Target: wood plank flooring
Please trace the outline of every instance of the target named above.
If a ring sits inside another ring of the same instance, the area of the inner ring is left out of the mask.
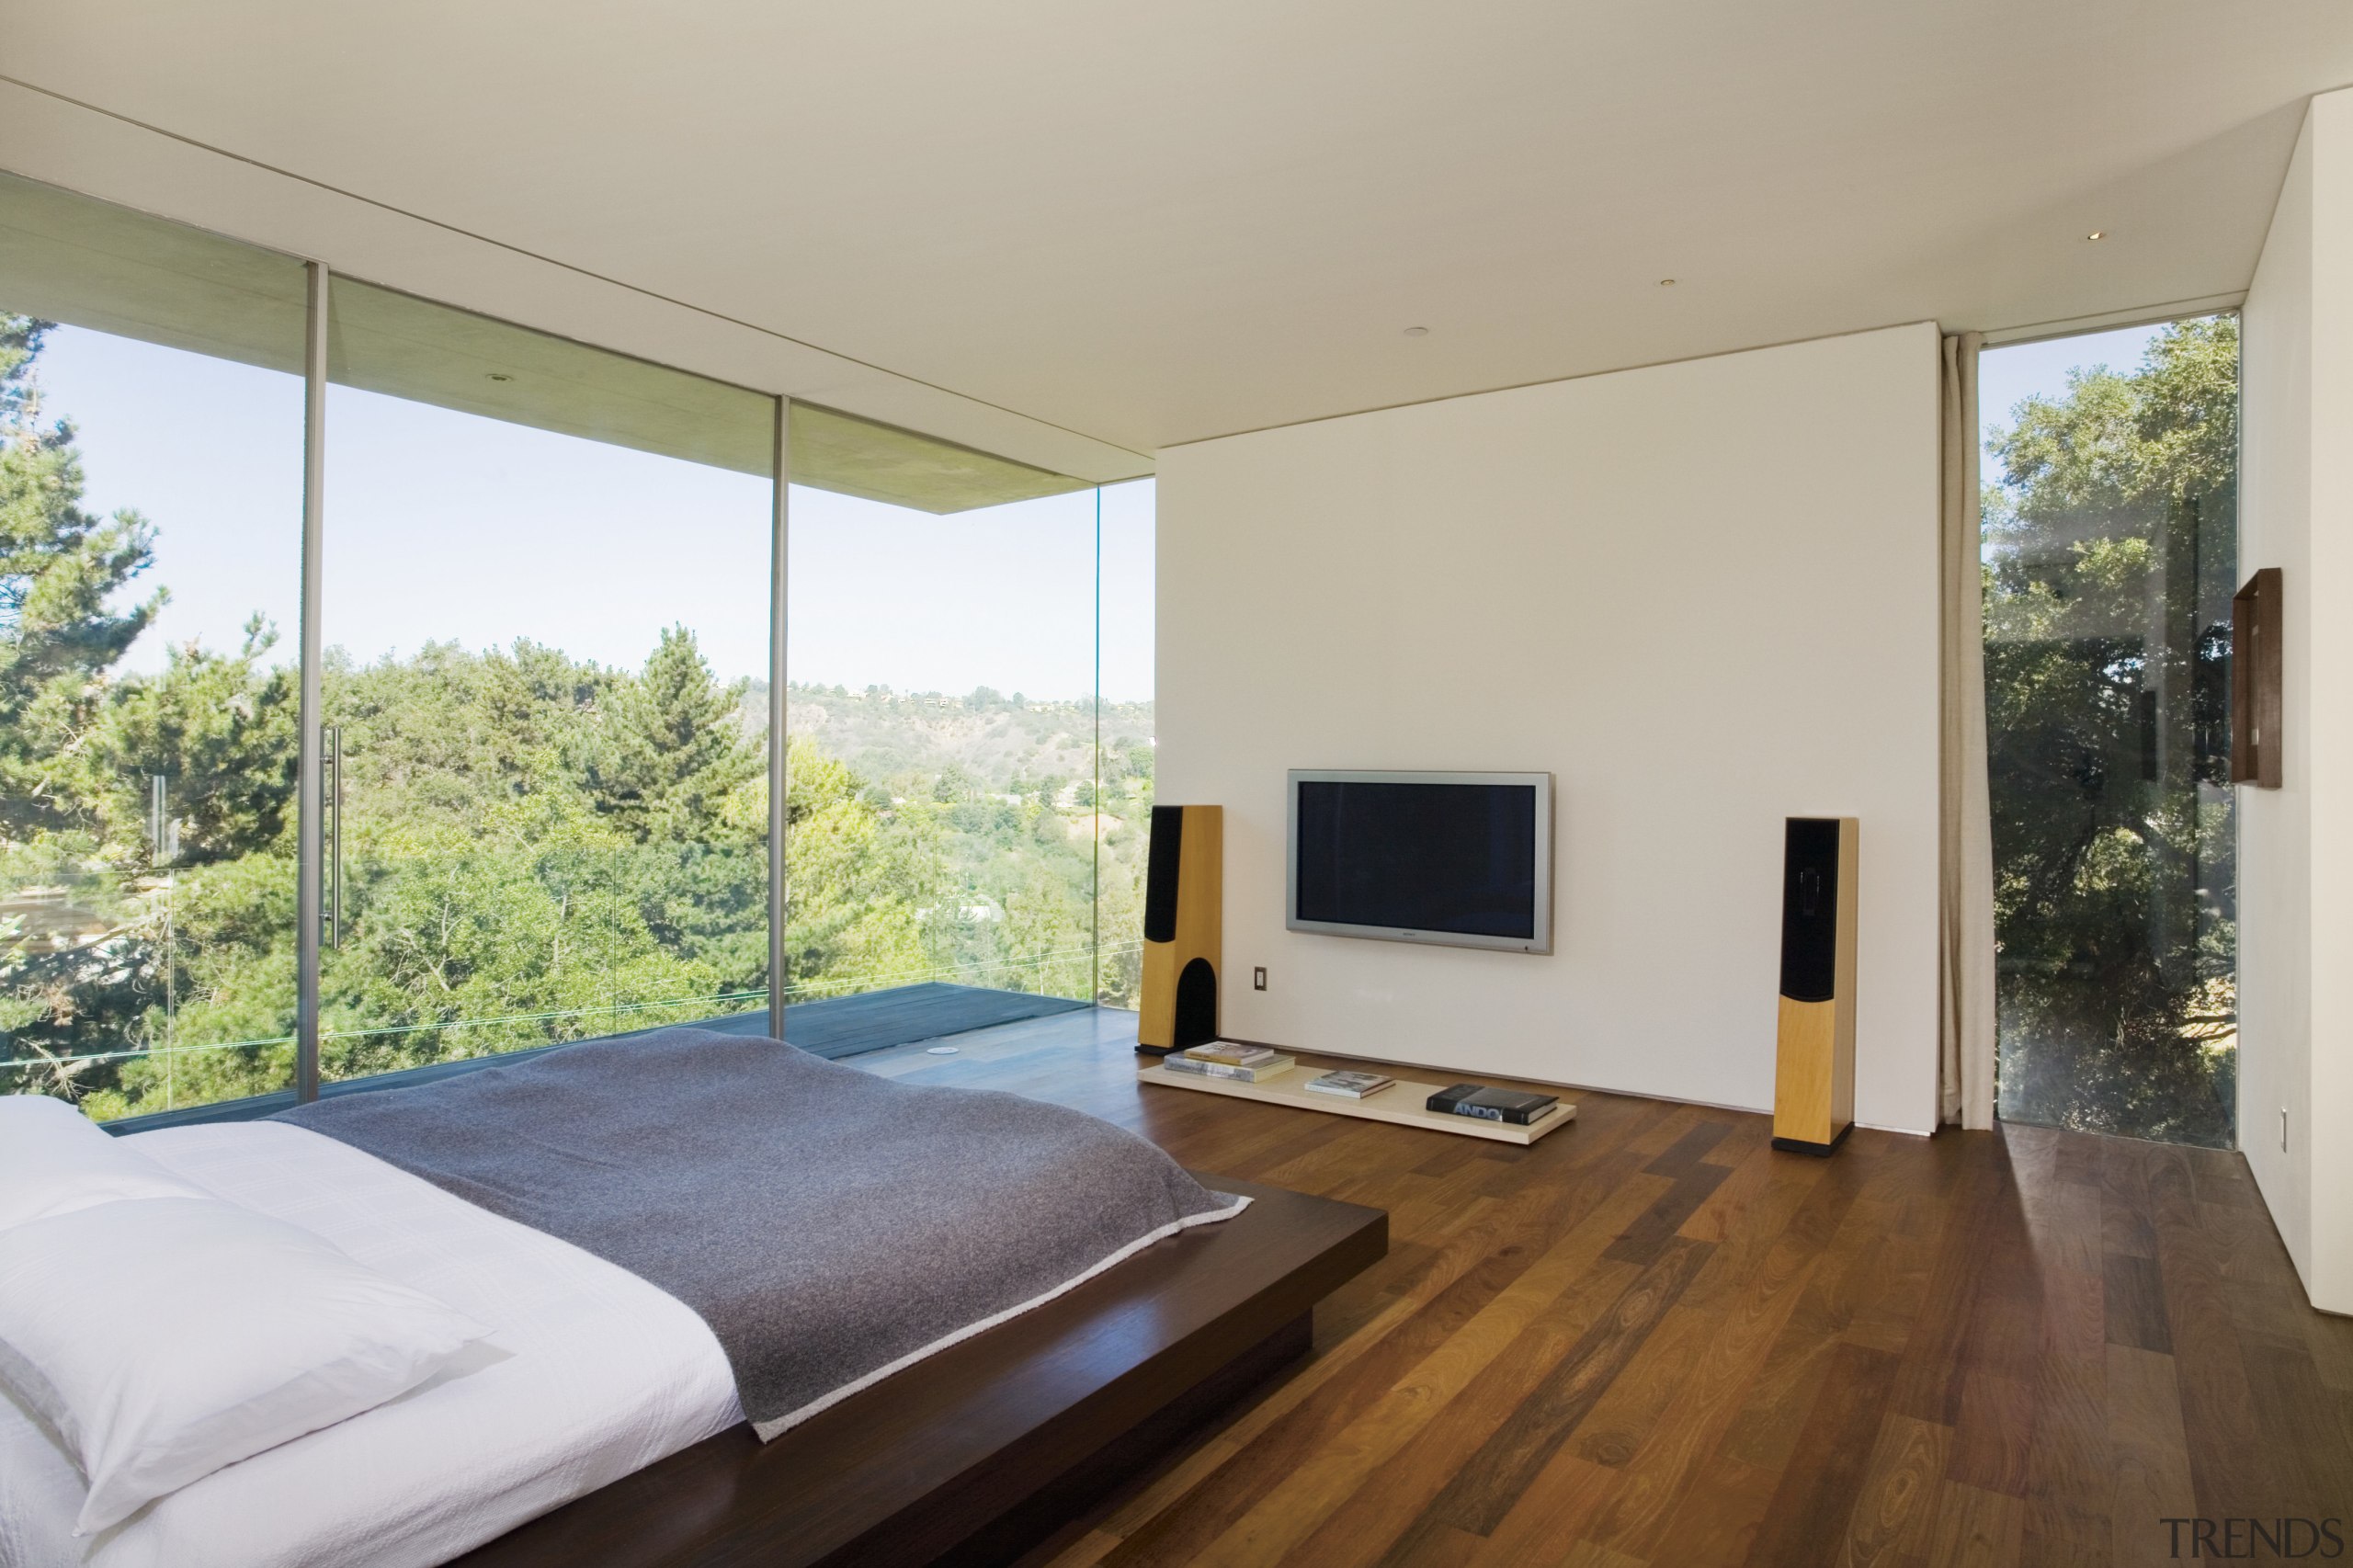
[[[1079,1107],[1141,1131],[1189,1166],[1388,1209],[1392,1254],[1318,1312],[1314,1353],[1167,1466],[1135,1482],[1032,1556],[1037,1568],[1279,1563],[1342,1568],[1767,1564],[2136,1564],[2193,1560],[2193,1527],[2165,1519],[2353,1519],[2353,1321],[2311,1311],[2238,1155],[2021,1127],[1925,1140],[1859,1130],[1831,1160],[1771,1152],[1766,1118],[1583,1091],[1576,1125],[1528,1149],[1135,1084],[1132,1014],[1070,1014],[960,1037],[954,1058],[907,1047],[854,1063],[898,1077],[1010,1090]],[[2205,1547],[2270,1560],[2245,1524]]]

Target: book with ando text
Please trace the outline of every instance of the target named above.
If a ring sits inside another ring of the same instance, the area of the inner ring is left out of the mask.
[[[1515,1125],[1529,1125],[1558,1109],[1558,1096],[1515,1091],[1474,1084],[1460,1084],[1444,1088],[1429,1096],[1426,1108],[1434,1112],[1464,1115]]]

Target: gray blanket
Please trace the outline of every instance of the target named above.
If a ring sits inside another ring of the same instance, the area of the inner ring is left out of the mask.
[[[704,1318],[730,1359],[745,1413],[764,1440],[948,1340],[1038,1302],[1175,1228],[1238,1212],[1239,1201],[1204,1189],[1154,1144],[1086,1114],[1002,1093],[898,1084],[772,1041],[679,1028],[634,1040],[592,1042],[415,1086],[341,1096],[283,1112],[279,1119],[347,1142],[494,1212],[579,1245],[668,1291]]]

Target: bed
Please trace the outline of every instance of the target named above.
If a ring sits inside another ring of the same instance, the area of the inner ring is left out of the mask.
[[[826,1389],[745,1369],[746,1355],[677,1294],[614,1260],[608,1232],[560,1237],[567,1220],[534,1209],[547,1192],[485,1191],[480,1183],[514,1187],[512,1159],[479,1159],[478,1140],[383,1135],[404,1121],[447,1133],[468,1116],[384,1092],[335,1136],[316,1126],[277,1120],[160,1131],[130,1141],[191,1186],[324,1237],[361,1263],[437,1297],[497,1331],[407,1395],[207,1475],[89,1540],[67,1534],[81,1479],[56,1438],[18,1406],[0,1399],[0,1560],[18,1568],[386,1563],[631,1562],[922,1561],[1006,1555],[1237,1392],[1302,1352],[1313,1302],[1381,1254],[1386,1234],[1378,1212],[1229,1182],[1217,1207],[1153,1231],[1050,1290],[940,1334],[918,1325],[916,1351],[870,1333]],[[889,1141],[969,1104],[806,1058],[859,1096],[877,1085],[900,1113],[849,1130],[850,1142]],[[517,1094],[565,1101],[563,1083],[531,1080],[537,1063],[474,1091],[473,1109],[511,1117]],[[730,1070],[728,1058],[687,1040],[665,1070]],[[801,1052],[730,1037],[725,1051],[768,1051],[799,1075]],[[755,1435],[742,1391],[756,1385],[770,1441]],[[688,1085],[685,1115],[707,1112],[702,1085]],[[637,1119],[658,1135],[666,1112],[655,1106]],[[823,1123],[843,1137],[842,1101]]]

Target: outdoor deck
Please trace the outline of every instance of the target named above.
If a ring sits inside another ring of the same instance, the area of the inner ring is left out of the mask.
[[[1090,1008],[1091,1004],[1074,999],[939,983],[928,983],[787,1006],[786,1031],[788,1042],[827,1059],[839,1059]],[[324,1085],[321,1093],[327,1096],[412,1085],[509,1062],[591,1040],[639,1038],[657,1030],[647,1028],[465,1058]],[[208,1123],[257,1119],[293,1107],[296,1097],[290,1090],[121,1119],[106,1125],[118,1134]],[[760,1038],[767,1035],[768,1014],[762,1008],[709,1018],[682,1020],[657,1028],[695,1027]]]

